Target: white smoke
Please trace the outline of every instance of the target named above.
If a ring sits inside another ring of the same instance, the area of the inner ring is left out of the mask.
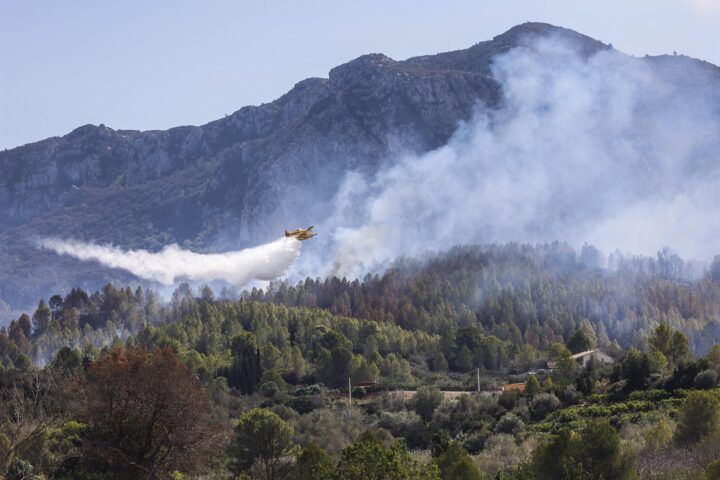
[[[48,249],[62,255],[68,255],[83,261],[96,261],[107,267],[125,270],[140,278],[170,285],[180,280],[199,281],[223,281],[238,287],[243,286],[254,280],[268,281],[282,276],[300,253],[301,242],[291,237],[284,237],[275,241],[254,247],[231,252],[204,254],[182,249],[176,245],[170,245],[158,252],[150,252],[146,250],[124,250],[114,247],[76,241],[47,238],[38,241],[40,247]]]
[[[667,244],[684,257],[705,260],[720,252],[720,97],[720,72],[686,59],[645,61],[606,49],[587,58],[575,44],[559,38],[534,39],[495,58],[492,70],[504,93],[502,108],[489,111],[480,106],[472,120],[460,126],[447,145],[423,155],[396,154],[379,172],[371,176],[349,171],[335,197],[333,215],[318,224],[324,234],[314,239],[291,273],[296,277],[334,274],[355,277],[382,268],[400,256],[418,256],[428,250],[445,250],[454,245],[471,243],[567,241],[578,247],[589,241],[608,253],[616,249],[650,256]],[[241,287],[253,279],[268,280],[281,276],[299,254],[299,241],[282,239],[260,247],[221,254],[198,254],[170,246],[157,253],[46,239],[42,245],[57,252],[127,270],[139,277],[170,284],[177,280],[222,280]]]
[[[718,240],[720,233],[720,97],[717,72],[714,78],[689,62],[676,73],[702,79],[695,88],[678,89],[647,62],[609,49],[587,58],[562,39],[536,39],[495,59],[492,73],[503,86],[504,104],[497,112],[480,109],[472,121],[460,127],[446,146],[421,156],[400,155],[372,178],[351,172],[336,196],[335,213],[320,226],[330,234],[322,240],[323,259],[303,258],[303,274],[320,264],[330,273],[355,277],[382,266],[402,255],[416,255],[465,243],[567,241],[579,247],[587,240],[608,252],[618,248],[629,252],[652,255],[666,244],[688,258],[707,259],[720,252]]]

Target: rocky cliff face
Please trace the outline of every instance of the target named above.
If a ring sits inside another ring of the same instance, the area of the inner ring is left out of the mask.
[[[282,228],[323,218],[345,172],[355,169],[373,172],[392,151],[423,152],[444,145],[461,122],[470,118],[475,109],[493,109],[502,102],[502,86],[493,78],[490,65],[495,56],[523,44],[528,35],[558,35],[571,41],[586,55],[611,47],[575,32],[544,24],[529,23],[465,50],[395,61],[381,54],[368,54],[331,70],[328,79],[312,78],[299,82],[291,91],[270,104],[245,107],[227,117],[202,126],[186,126],[163,131],[125,131],[87,124],[66,135],[0,152],[0,301],[23,306],[43,296],[75,286],[94,287],[103,282],[128,279],[122,274],[36,250],[32,244],[33,236],[54,236],[107,242],[129,248],[158,249],[172,241],[197,250],[236,247],[273,238]],[[693,82],[678,73],[682,62],[695,60],[664,57],[652,61],[675,82]]]

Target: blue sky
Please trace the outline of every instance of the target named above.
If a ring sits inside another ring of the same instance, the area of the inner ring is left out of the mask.
[[[272,101],[305,77],[326,76],[329,69],[365,53],[382,52],[396,59],[469,47],[525,21],[543,21],[578,30],[634,55],[670,53],[675,51],[720,64],[720,0],[605,0],[601,2],[570,0],[473,0],[455,1],[395,0],[354,2],[305,0],[256,2],[221,0],[192,1],[172,0],[106,2],[73,0],[62,1],[0,0],[0,148],[8,148],[68,132],[79,125],[103,123],[113,128],[162,129],[178,125],[206,123],[247,105]]]

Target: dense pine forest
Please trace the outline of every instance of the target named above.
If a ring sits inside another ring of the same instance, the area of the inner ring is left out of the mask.
[[[578,251],[563,243],[536,245],[462,246],[421,260],[403,259],[386,271],[357,280],[334,278],[275,283],[234,296],[182,284],[167,302],[150,290],[109,285],[93,293],[78,289],[40,301],[37,308],[0,329],[0,479],[208,478],[313,479],[547,479],[720,478],[720,344],[720,258],[698,276],[697,267],[664,248],[656,257],[632,257],[616,252],[606,258],[589,244]],[[571,355],[597,349],[614,360],[579,362]]]

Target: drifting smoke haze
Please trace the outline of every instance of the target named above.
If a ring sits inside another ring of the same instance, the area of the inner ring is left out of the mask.
[[[607,48],[588,57],[577,45],[559,37],[527,39],[524,45],[495,58],[492,74],[502,85],[504,96],[502,107],[491,111],[479,106],[473,120],[461,125],[446,146],[420,156],[398,153],[380,171],[370,176],[348,171],[335,197],[331,216],[318,223],[320,234],[291,269],[294,278],[327,274],[355,277],[384,268],[399,256],[419,256],[425,252],[469,243],[566,241],[577,247],[588,241],[608,253],[616,249],[631,253],[652,255],[667,244],[685,258],[707,260],[720,251],[717,240],[720,231],[720,95],[717,69],[686,58],[684,68],[697,71],[679,71],[677,62],[664,71],[663,59],[641,60]],[[269,280],[283,276],[300,252],[300,242],[285,238],[254,248],[219,254],[197,254],[172,245],[156,253],[50,239],[40,244],[56,252],[126,270],[139,277],[169,285],[178,280],[221,280],[239,287],[253,280]],[[673,75],[702,79],[694,85],[671,81]]]
[[[184,250],[175,245],[171,245],[158,252],[151,252],[144,250],[124,250],[114,247],[81,242],[55,239],[42,239],[38,242],[41,247],[85,261],[96,261],[107,267],[125,270],[140,278],[170,285],[180,280],[199,281],[208,281],[219,280],[238,287],[243,286],[255,280],[268,281],[282,276],[300,253],[301,243],[294,238],[283,237],[275,241],[255,247],[232,252],[205,254]]]
[[[371,178],[355,173],[348,174],[336,197],[334,214],[320,226],[331,234],[319,250],[333,252],[319,262],[331,273],[353,277],[384,266],[400,255],[410,256],[465,243],[566,241],[578,247],[587,241],[608,252],[616,249],[650,256],[668,244],[685,257],[706,260],[720,252],[720,191],[717,187],[720,174],[720,94],[716,77],[711,83],[708,72],[693,72],[709,80],[691,90],[681,90],[660,78],[650,63],[609,49],[587,58],[561,39],[551,38],[531,41],[495,59],[492,73],[503,86],[504,106],[495,112],[480,109],[473,120],[461,126],[447,145],[419,157],[399,154],[394,162]],[[318,258],[304,258],[300,265],[306,273],[317,267]],[[687,68],[701,68],[689,60]]]

